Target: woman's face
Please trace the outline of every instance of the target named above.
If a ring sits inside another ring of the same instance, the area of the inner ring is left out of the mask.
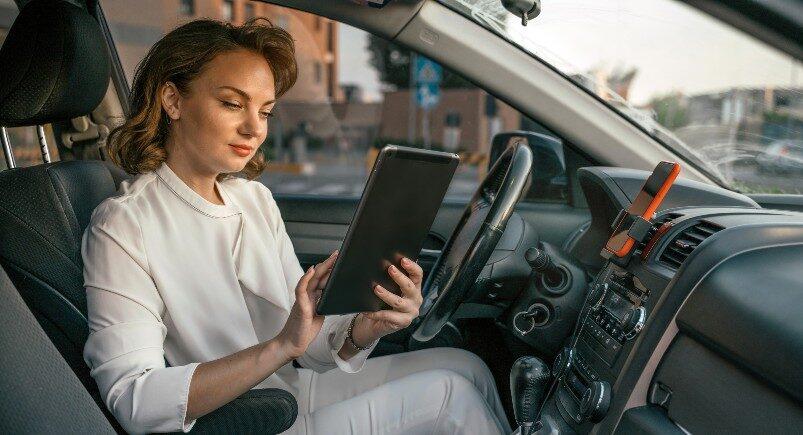
[[[238,172],[242,170],[266,138],[269,115],[275,104],[275,91],[273,75],[265,58],[246,49],[221,54],[215,57],[190,84],[188,93],[181,96],[172,84],[166,85],[162,93],[163,106],[171,119],[170,138],[167,145],[168,161],[182,158],[181,166],[191,166],[194,171],[207,175]]]

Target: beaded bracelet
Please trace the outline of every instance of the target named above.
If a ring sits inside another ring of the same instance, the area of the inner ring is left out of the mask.
[[[359,313],[354,316],[350,322],[347,334],[347,339],[353,347],[361,351],[367,350],[375,343],[371,343],[364,347],[357,345],[353,338],[353,328],[355,324],[357,317]]]

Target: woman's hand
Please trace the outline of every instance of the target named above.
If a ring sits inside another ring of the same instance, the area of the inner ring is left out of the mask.
[[[397,295],[379,285],[374,287],[375,294],[389,305],[392,309],[373,312],[365,312],[357,319],[353,331],[354,341],[361,346],[365,346],[386,335],[406,327],[419,315],[419,309],[423,301],[421,285],[422,286],[423,271],[419,265],[407,258],[403,258],[401,264],[403,271],[392,265],[388,268],[388,272],[391,277],[401,289],[402,295]]]
[[[300,357],[320,331],[324,320],[324,316],[316,314],[316,306],[338,253],[334,251],[326,260],[309,269],[300,279],[295,290],[296,299],[289,316],[281,332],[277,335],[276,339],[284,350],[288,358],[293,359]]]

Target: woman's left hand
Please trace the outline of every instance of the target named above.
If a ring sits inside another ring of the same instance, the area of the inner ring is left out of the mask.
[[[365,346],[377,340],[381,337],[409,326],[414,319],[419,315],[419,309],[423,301],[421,285],[422,287],[423,270],[419,265],[407,258],[403,258],[401,264],[403,271],[392,265],[388,268],[388,273],[401,290],[402,294],[398,295],[379,285],[374,286],[374,293],[389,305],[392,309],[361,313],[355,323],[353,331],[354,341],[361,346]]]

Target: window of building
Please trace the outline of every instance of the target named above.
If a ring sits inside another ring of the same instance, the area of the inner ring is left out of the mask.
[[[179,0],[179,14],[186,16],[191,16],[195,14],[195,0]]]
[[[334,53],[334,48],[337,43],[337,35],[335,29],[335,23],[329,21],[328,26],[327,45],[327,49],[330,53]]]
[[[316,61],[314,63],[314,80],[316,84],[320,84],[322,82],[323,78],[323,71],[321,63],[322,62]]]
[[[275,25],[287,31],[290,31],[287,16],[283,14],[277,14],[273,20],[272,20]]]
[[[336,72],[334,63],[328,63],[326,67],[327,73],[327,78],[326,76],[327,84],[327,94],[332,101],[337,97],[337,84],[335,80],[336,76]]]
[[[234,4],[233,0],[224,0],[221,4],[221,18],[226,21],[233,21],[234,17]]]

